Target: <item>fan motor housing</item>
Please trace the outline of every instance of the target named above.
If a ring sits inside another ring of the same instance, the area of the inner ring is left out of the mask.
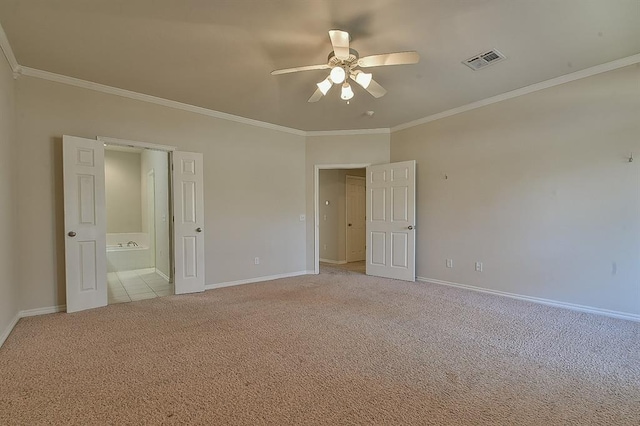
[[[336,57],[333,50],[328,56],[328,65],[332,68],[336,66],[347,66],[349,69],[356,65],[358,60],[359,56],[358,52],[354,49],[350,48],[349,50],[350,54],[346,60],[341,60]]]

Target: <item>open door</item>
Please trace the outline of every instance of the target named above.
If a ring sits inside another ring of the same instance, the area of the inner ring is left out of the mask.
[[[366,274],[409,281],[415,281],[415,160],[367,167],[366,187],[366,210],[367,251]]]
[[[173,151],[172,156],[173,210],[174,220],[174,274],[175,294],[181,294],[205,291],[204,237],[203,229],[204,223],[203,168],[203,157],[201,153],[196,153]]]
[[[104,149],[103,142],[64,135],[63,140],[64,211],[65,219],[65,251],[67,312],[75,312],[107,305],[106,234]]]

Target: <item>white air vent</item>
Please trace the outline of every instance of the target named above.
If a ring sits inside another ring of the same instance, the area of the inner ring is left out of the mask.
[[[505,59],[505,56],[496,49],[492,49],[492,50],[476,55],[462,62],[475,71],[486,67],[493,64],[501,61]]]

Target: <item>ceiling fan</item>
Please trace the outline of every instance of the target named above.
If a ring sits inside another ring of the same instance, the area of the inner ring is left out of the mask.
[[[303,71],[331,69],[329,76],[317,84],[318,87],[307,102],[317,102],[336,84],[341,84],[341,99],[348,102],[354,95],[353,91],[347,79],[354,81],[376,98],[384,96],[387,91],[374,80],[371,73],[367,73],[357,68],[365,68],[392,65],[414,64],[419,62],[419,54],[414,51],[391,53],[360,57],[357,51],[349,47],[350,37],[348,32],[339,30],[330,30],[329,35],[334,50],[329,54],[327,63],[323,64],[297,67],[277,70],[271,72],[272,75],[277,75]]]

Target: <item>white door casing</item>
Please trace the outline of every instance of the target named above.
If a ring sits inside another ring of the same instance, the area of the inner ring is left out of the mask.
[[[366,183],[367,187],[366,200],[367,255],[366,274],[415,282],[415,160],[367,167]]]
[[[69,313],[107,305],[106,228],[104,153],[103,143],[99,141],[64,135],[63,140],[64,213],[65,227],[66,306]]]
[[[365,179],[360,177],[346,176],[346,188],[345,192],[346,198],[346,219],[347,223],[346,236],[346,258],[347,262],[361,261],[366,259],[366,252],[365,248],[366,242],[366,227],[365,223],[366,209],[366,196]]]
[[[172,185],[174,225],[174,274],[175,294],[181,294],[205,291],[204,234],[204,205],[203,182],[203,154],[197,153],[174,151],[172,155]]]

